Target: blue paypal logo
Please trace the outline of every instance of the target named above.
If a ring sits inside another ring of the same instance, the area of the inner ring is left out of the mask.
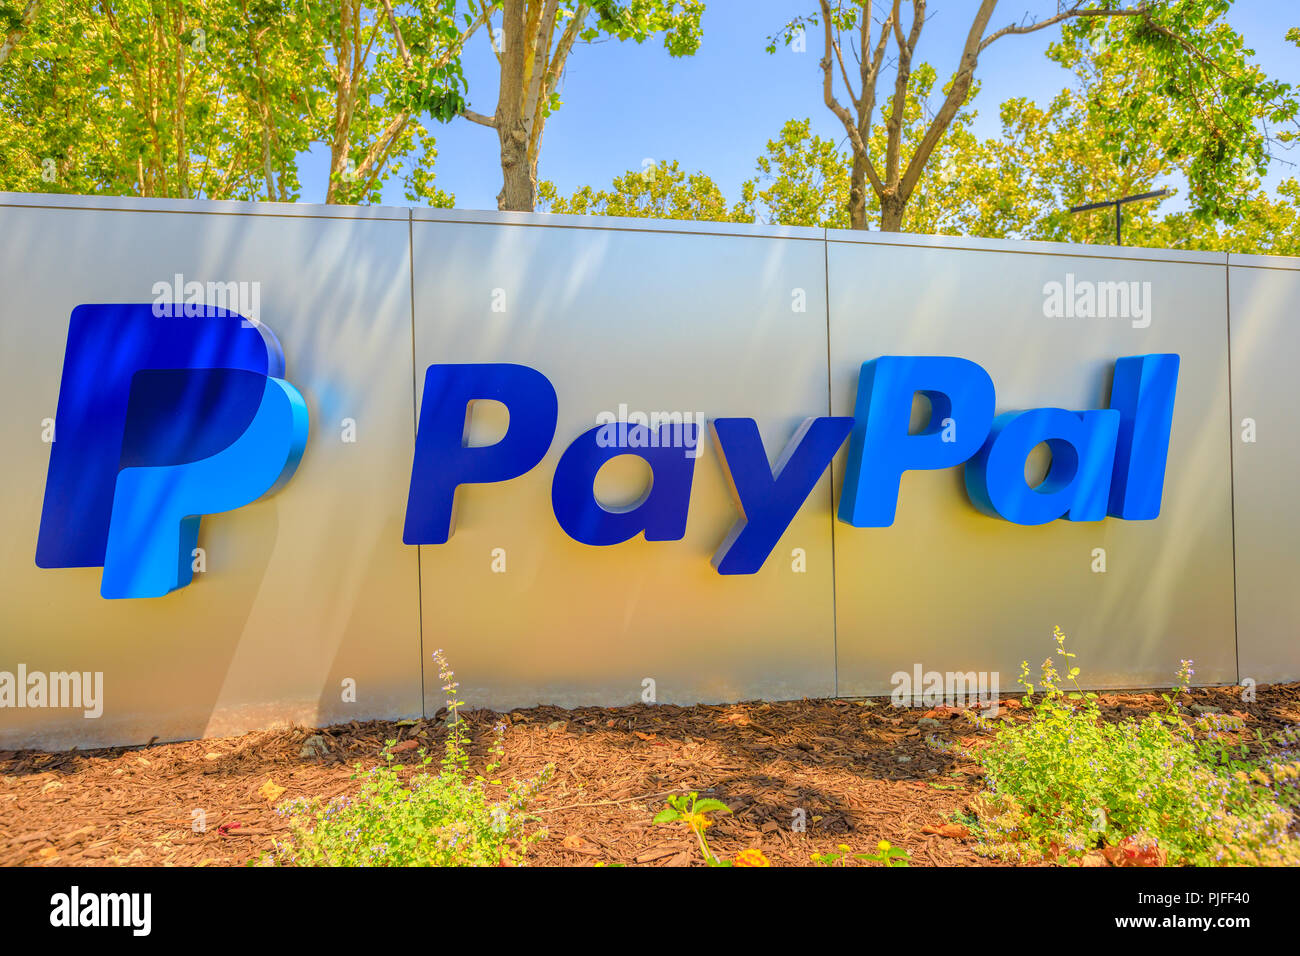
[[[284,379],[284,355],[271,330],[224,309],[204,308],[200,316],[160,315],[148,304],[81,304],[71,314],[35,562],[42,568],[104,567],[100,592],[104,598],[158,597],[189,584],[201,516],[235,509],[277,489],[291,478],[307,444],[308,412],[301,393]]]
[[[1153,520],[1160,514],[1180,358],[1169,353],[1121,357],[1115,363],[1108,408],[1078,411],[1051,407],[996,413],[995,384],[985,369],[970,360],[947,356],[882,356],[861,365],[854,416],[807,417],[776,458],[774,467],[753,418],[716,418],[710,422],[739,516],[712,558],[718,574],[756,574],[846,439],[850,448],[836,517],[859,529],[892,526],[904,472],[962,467],[969,499],[981,513],[1019,525],[1043,525],[1054,521]],[[456,493],[462,485],[507,481],[530,471],[548,454],[558,422],[557,392],[539,370],[516,364],[438,364],[428,366],[417,434],[403,538],[407,544],[444,544],[453,535]],[[643,534],[646,541],[680,540],[685,535],[695,458],[681,454],[670,432],[679,428],[689,449],[696,446],[696,424],[661,425],[657,434],[644,424],[626,427],[627,445],[601,440],[608,423],[577,436],[559,457],[552,483],[552,510],[562,530],[577,542],[594,546],[615,545]],[[648,462],[653,476],[646,494],[632,507],[609,511],[594,497],[593,482],[606,461],[632,453]],[[505,435],[494,445],[471,448],[464,440],[468,407],[481,398],[505,404],[511,419]],[[1033,448],[1045,442],[1052,452],[1046,477],[1034,487],[1025,480],[1025,462]],[[931,423],[919,434],[909,431],[913,402],[919,392],[931,401]]]

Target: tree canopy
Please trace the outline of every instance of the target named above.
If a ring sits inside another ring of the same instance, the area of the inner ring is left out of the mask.
[[[1265,177],[1297,138],[1297,96],[1291,85],[1264,75],[1244,39],[1226,22],[1231,0],[1100,0],[1058,3],[1009,24],[997,20],[995,0],[961,6],[971,20],[958,61],[946,72],[914,55],[930,14],[926,0],[825,0],[776,29],[766,46],[819,40],[821,90],[810,89],[809,110],[825,106],[839,136],[827,136],[810,115],[793,117],[772,133],[747,177],[724,189],[712,170],[689,171],[670,157],[615,175],[607,188],[583,184],[567,195],[537,174],[546,121],[561,105],[562,78],[575,48],[597,42],[661,43],[670,58],[695,55],[702,41],[703,0],[0,0],[0,188],[15,191],[343,203],[378,202],[386,184],[399,175],[408,201],[445,207],[456,201],[436,184],[436,124],[470,120],[497,132],[502,181],[500,208],[579,214],[771,223],[834,228],[883,228],[928,233],[1088,242],[1112,242],[1114,211],[1068,212],[1070,206],[1176,184],[1169,199],[1132,205],[1125,210],[1126,242],[1139,245],[1300,254],[1300,180]],[[996,105],[980,104],[979,60],[991,44],[1050,29],[1047,57],[1062,67],[1063,89],[1043,102],[1021,94]],[[492,45],[500,80],[494,112],[478,113],[461,60],[475,33]],[[324,195],[304,195],[300,169],[308,152],[329,155]],[[976,135],[977,106],[997,116],[997,135]],[[1285,36],[1300,48],[1300,27]]]

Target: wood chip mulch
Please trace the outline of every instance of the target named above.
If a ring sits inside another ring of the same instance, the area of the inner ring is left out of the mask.
[[[869,852],[882,838],[909,851],[913,865],[990,865],[966,840],[921,832],[963,809],[981,785],[980,771],[968,758],[934,747],[935,740],[961,748],[978,745],[979,734],[962,711],[892,708],[887,701],[807,700],[694,706],[640,705],[618,708],[531,708],[506,714],[504,777],[530,777],[550,762],[556,770],[532,807],[550,833],[529,852],[531,865],[700,865],[699,854],[683,830],[651,823],[670,793],[693,790],[718,798],[734,810],[708,831],[715,851],[725,858],[745,848],[760,848],[775,865],[807,865],[811,854],[844,845]],[[354,765],[373,766],[386,740],[415,741],[439,754],[445,729],[438,719],[413,722],[358,722],[318,729],[292,728],[233,737],[79,752],[0,752],[0,865],[241,865],[260,859],[286,827],[273,808],[288,799],[355,792]],[[1256,702],[1242,703],[1240,688],[1194,689],[1191,703],[1247,716],[1249,729],[1266,733],[1300,725],[1300,683],[1258,687]],[[1157,694],[1108,692],[1102,699],[1109,718],[1137,715],[1160,703]],[[463,713],[473,737],[475,763],[481,763],[500,716],[485,710]],[[399,755],[400,762],[417,762],[414,744]],[[1007,709],[1000,720],[1026,719],[1022,712]]]

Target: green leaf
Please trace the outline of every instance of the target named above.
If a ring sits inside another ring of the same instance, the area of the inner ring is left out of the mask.
[[[731,809],[719,800],[712,798],[701,798],[694,805],[693,810],[698,813],[707,813],[712,812],[731,813]]]

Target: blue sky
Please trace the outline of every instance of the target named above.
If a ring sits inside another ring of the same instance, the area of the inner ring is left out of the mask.
[[[765,53],[766,39],[794,15],[812,11],[815,0],[711,0],[704,15],[702,49],[693,57],[673,60],[655,40],[641,45],[613,41],[575,47],[561,90],[564,105],[546,124],[538,177],[552,180],[565,195],[582,185],[607,186],[615,175],[641,167],[644,159],[680,161],[685,169],[707,172],[732,202],[738,197],[740,184],[754,174],[754,161],[789,118],[812,117],[814,131],[842,142],[843,130],[822,103],[817,38],[809,36],[808,51]],[[997,135],[997,105],[1013,96],[1030,95],[1043,104],[1070,82],[1071,76],[1043,55],[1055,33],[1051,28],[1035,35],[1006,37],[991,47],[980,60],[977,134]],[[437,185],[455,195],[458,208],[494,209],[500,185],[496,132],[460,119],[448,125],[429,124],[438,144]],[[1256,59],[1271,76],[1300,85],[1300,51],[1283,40],[1287,28],[1300,25],[1300,11],[1291,0],[1236,0],[1228,19],[1256,52]],[[950,75],[974,9],[973,0],[932,0],[916,58],[933,63],[943,79]],[[472,38],[464,63],[471,106],[484,114],[494,111],[498,68],[482,31]],[[318,149],[303,158],[303,199],[322,201],[328,153]],[[1048,0],[1003,0],[992,22],[997,26],[1056,7]],[[385,188],[385,203],[407,205],[396,176]],[[1294,168],[1275,162],[1268,182],[1296,174]]]

